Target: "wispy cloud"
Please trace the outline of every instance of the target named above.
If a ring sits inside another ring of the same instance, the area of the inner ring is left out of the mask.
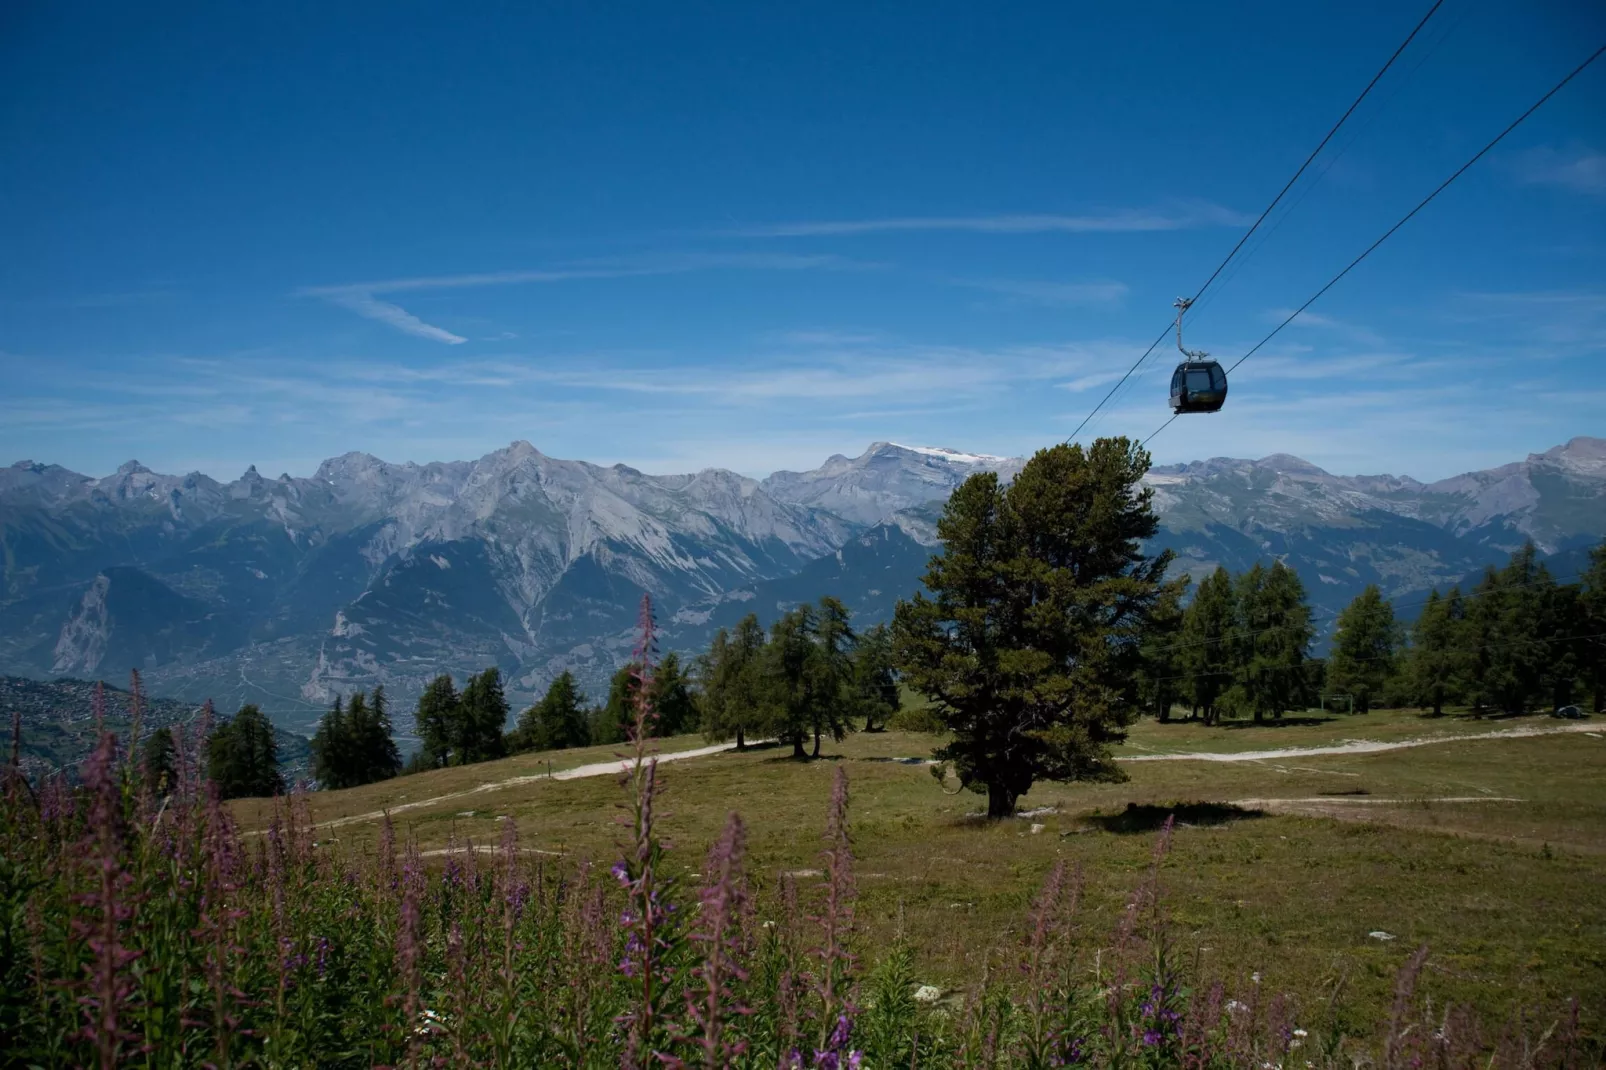
[[[1000,294],[1020,303],[1051,307],[1078,306],[1106,306],[1119,303],[1130,290],[1126,284],[1114,281],[1086,282],[1056,282],[996,279],[976,279],[972,280],[956,280],[959,285]]]
[[[1563,150],[1548,146],[1537,146],[1517,156],[1512,165],[1520,180],[1529,184],[1552,186],[1590,195],[1606,195],[1606,154],[1575,145]]]
[[[1252,218],[1209,202],[1189,202],[1159,208],[1099,210],[1083,214],[1002,214],[975,216],[911,216],[868,219],[778,222],[726,229],[720,233],[734,238],[848,236],[876,233],[938,231],[1001,234],[1054,233],[1105,233],[1165,231],[1202,227],[1247,225]]]
[[[427,291],[682,274],[691,272],[723,269],[778,271],[815,270],[864,270],[878,266],[833,255],[800,255],[765,253],[712,253],[691,252],[656,254],[585,261],[556,268],[435,276],[407,277],[355,283],[301,287],[294,296],[318,298],[411,335],[453,345],[469,341],[466,337],[423,320],[392,301],[382,300],[379,295]]]
[[[330,302],[364,317],[389,325],[403,332],[419,337],[454,345],[466,342],[466,338],[445,329],[425,322],[394,303],[381,300],[372,293],[359,290],[346,290],[337,292],[322,294]]]

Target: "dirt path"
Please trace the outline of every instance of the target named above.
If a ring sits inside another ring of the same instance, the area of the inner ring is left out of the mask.
[[[593,763],[555,772],[520,776],[483,784],[476,787],[416,801],[404,803],[382,810],[332,819],[314,824],[313,828],[324,829],[365,822],[381,820],[387,812],[393,816],[403,812],[432,806],[485,793],[542,781],[553,780],[561,781],[591,777],[620,774],[630,768],[630,759],[613,759],[608,761]],[[735,743],[728,743],[655,755],[660,764],[675,761],[706,756],[734,749]]]
[[[1242,762],[1330,755],[1362,754],[1470,740],[1509,739],[1582,732],[1599,734],[1606,731],[1606,726],[1586,723],[1540,728],[1528,727],[1462,735],[1391,741],[1350,740],[1337,745],[1218,753],[1196,752],[1118,756],[1118,761],[1187,761]],[[566,780],[620,774],[630,765],[627,759],[613,759],[546,774],[537,774],[514,777],[426,799],[404,803],[382,810],[332,819],[318,823],[313,827],[323,829],[381,820],[387,812],[394,815],[491,792],[547,780]],[[734,743],[716,745],[656,755],[660,763],[703,757],[734,749]]]
[[[1336,745],[1298,748],[1288,748],[1231,752],[1191,752],[1164,754],[1122,755],[1116,760],[1127,762],[1158,761],[1195,761],[1236,762],[1299,758],[1328,755],[1344,755],[1373,753],[1424,746],[1478,740],[1525,738],[1579,732],[1599,734],[1606,732],[1606,726],[1586,723],[1541,728],[1527,727],[1470,734],[1388,741],[1348,740]]]

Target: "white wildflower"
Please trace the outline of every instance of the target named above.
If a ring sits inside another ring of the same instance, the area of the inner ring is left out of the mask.
[[[921,985],[914,994],[914,998],[917,1003],[928,1004],[936,1002],[941,996],[941,991],[938,987],[930,985]]]

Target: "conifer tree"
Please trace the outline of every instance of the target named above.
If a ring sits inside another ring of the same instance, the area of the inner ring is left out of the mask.
[[[533,750],[552,750],[586,746],[590,741],[590,728],[587,717],[586,698],[580,691],[572,673],[566,670],[555,678],[540,701],[524,711],[509,738],[509,750],[514,753]]]
[[[1240,630],[1234,643],[1242,701],[1251,709],[1258,724],[1269,714],[1280,718],[1285,711],[1308,702],[1306,659],[1313,632],[1310,610],[1302,583],[1295,572],[1277,560],[1269,570],[1258,563],[1239,577],[1236,594],[1240,612]]]
[[[154,730],[144,741],[141,757],[141,767],[145,782],[152,793],[159,796],[168,794],[175,786],[176,758],[176,747],[171,729],[165,725]]]
[[[654,733],[659,736],[666,737],[697,729],[699,712],[689,676],[683,667],[679,656],[674,650],[665,653],[654,668],[649,690],[655,718]]]
[[[429,769],[460,763],[456,760],[458,739],[461,734],[458,723],[461,715],[461,701],[450,674],[441,674],[431,681],[418,700],[415,713],[415,728],[422,743],[416,759],[419,766]]]
[[[601,723],[593,727],[593,743],[616,743],[626,741],[636,716],[636,696],[640,686],[638,666],[633,662],[628,662],[618,668],[611,677],[608,698],[602,709]]]
[[[1231,575],[1224,566],[1219,567],[1200,584],[1184,615],[1179,652],[1181,665],[1196,712],[1202,712],[1206,725],[1214,725],[1218,719],[1217,701],[1231,685],[1236,663],[1237,619],[1238,615],[1236,591]]]
[[[763,648],[760,699],[766,714],[766,721],[779,740],[792,746],[792,757],[806,759],[804,745],[815,722],[819,697],[816,690],[821,680],[818,670],[817,617],[812,606],[805,604],[781,616],[772,625],[769,641]]]
[[[366,715],[361,721],[358,731],[359,749],[362,756],[362,783],[372,783],[398,776],[402,766],[400,754],[394,739],[394,728],[388,712],[388,699],[383,686],[377,684],[367,705]]]
[[[1453,587],[1447,596],[1442,598],[1435,587],[1411,630],[1411,643],[1407,653],[1404,673],[1408,690],[1415,702],[1431,709],[1433,716],[1441,716],[1445,703],[1459,700],[1466,685],[1465,674],[1466,664],[1464,626],[1465,605],[1459,587]]]
[[[376,687],[371,699],[362,691],[355,692],[345,704],[338,695],[331,709],[321,720],[311,742],[313,775],[325,789],[339,789],[372,783],[396,776],[402,766],[393,736],[383,684]]]
[[[510,711],[503,687],[500,670],[493,666],[469,678],[461,695],[457,737],[455,741],[457,756],[453,764],[468,764],[505,757],[506,752],[504,732]]]
[[[1547,662],[1555,655],[1542,610],[1552,597],[1554,582],[1545,567],[1538,563],[1536,550],[1531,541],[1512,555],[1505,569],[1488,568],[1468,602],[1466,635],[1470,643],[1472,698],[1476,705],[1513,713],[1522,712],[1543,695],[1547,676]]]
[[[1171,708],[1178,695],[1185,691],[1179,685],[1184,683],[1185,648],[1180,641],[1185,615],[1181,603],[1191,579],[1185,575],[1162,586],[1141,643],[1141,670],[1145,705],[1152,705],[1158,720],[1163,723],[1170,721]]]
[[[347,726],[343,697],[336,695],[332,707],[321,719],[310,742],[313,778],[325,789],[337,789],[349,786],[345,779],[350,765],[350,732]]]
[[[816,648],[812,671],[810,718],[813,740],[812,757],[819,758],[822,734],[828,734],[839,743],[854,726],[848,716],[852,708],[853,647],[858,641],[850,626],[850,613],[840,600],[830,595],[820,598],[816,619]]]
[[[738,750],[744,750],[748,734],[759,732],[765,725],[761,675],[765,634],[755,614],[747,614],[731,634],[721,628],[698,665],[703,694],[703,734],[712,741],[735,739]]]
[[[1140,482],[1149,465],[1149,454],[1123,438],[1097,440],[1090,448],[1062,444],[1036,453],[1006,490],[994,472],[972,475],[949,499],[937,529],[945,550],[929,561],[924,593],[897,606],[893,630],[900,672],[913,689],[927,696],[955,738],[935,756],[952,765],[963,785],[987,793],[989,817],[1004,818],[1036,780],[1119,779],[1122,775],[1109,752],[1136,711],[1139,643],[1157,602],[1170,553],[1146,558],[1141,544],[1158,530],[1150,490]]]
[[[900,693],[895,667],[891,628],[885,623],[880,623],[860,633],[854,649],[852,663],[852,708],[864,721],[864,732],[884,731],[886,723],[900,708]]]
[[[217,785],[221,797],[225,799],[271,796],[282,792],[284,785],[278,766],[277,742],[271,724],[255,704],[245,704],[232,719],[221,722],[212,729],[207,741],[207,759],[208,775]]]
[[[1327,663],[1327,682],[1330,689],[1352,695],[1356,712],[1367,713],[1382,695],[1396,668],[1395,660],[1399,636],[1391,602],[1383,598],[1376,584],[1370,584],[1339,614],[1332,650]]]
[[[1606,711],[1606,539],[1589,552],[1589,564],[1581,578],[1580,609],[1581,613],[1580,630],[1582,649],[1581,670],[1591,696],[1593,709],[1597,712]]]

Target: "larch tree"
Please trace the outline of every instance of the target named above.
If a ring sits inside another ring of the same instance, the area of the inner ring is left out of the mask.
[[[1468,643],[1472,700],[1476,705],[1513,713],[1525,711],[1545,690],[1548,660],[1555,654],[1547,639],[1543,609],[1548,596],[1544,588],[1555,585],[1547,569],[1538,562],[1536,549],[1531,542],[1515,552],[1503,570],[1489,567],[1468,601],[1465,633]]]
[[[508,749],[514,753],[535,750],[553,750],[584,746],[590,742],[585,696],[580,691],[572,673],[566,670],[555,677],[540,701],[523,712],[514,730],[509,736]]]
[[[1580,599],[1583,652],[1582,672],[1591,694],[1593,709],[1597,712],[1606,711],[1606,540],[1589,552],[1589,564],[1581,578],[1581,592]]]
[[[1237,618],[1236,588],[1226,567],[1219,566],[1198,587],[1184,614],[1177,652],[1181,670],[1196,712],[1202,713],[1206,725],[1215,725],[1218,715],[1217,704],[1220,697],[1232,684]]]
[[[781,616],[772,625],[769,640],[764,646],[760,674],[760,698],[767,723],[780,742],[792,745],[792,756],[797,759],[807,758],[804,746],[815,724],[820,676],[818,672],[817,617],[812,606],[804,604]]]
[[[895,665],[891,628],[885,623],[879,623],[859,634],[852,661],[852,707],[864,722],[864,732],[883,731],[887,722],[900,708],[900,691]]]
[[[245,704],[234,717],[215,726],[207,740],[207,775],[217,784],[220,795],[225,799],[272,796],[283,791],[284,785],[278,766],[277,742],[271,724],[255,704]]]
[[[440,674],[431,681],[418,700],[415,712],[415,725],[421,741],[417,764],[423,768],[440,768],[452,764],[461,764],[456,750],[461,712],[461,700],[450,674]]]
[[[666,737],[697,729],[700,714],[692,686],[691,676],[684,668],[677,652],[671,651],[665,653],[653,670],[649,688],[649,694],[655,719],[655,734]]]
[[[926,696],[955,738],[935,753],[968,788],[987,794],[989,817],[1006,817],[1036,780],[1122,779],[1110,752],[1136,711],[1140,642],[1156,606],[1170,553],[1148,558],[1141,545],[1157,531],[1151,491],[1140,482],[1149,465],[1149,454],[1123,438],[1099,439],[1089,448],[1064,444],[1037,452],[1007,489],[993,472],[973,475],[952,494],[937,527],[945,551],[931,558],[924,580],[927,591],[897,605],[893,630],[899,670],[910,687]]]
[[[850,613],[840,599],[826,595],[819,600],[815,639],[816,649],[812,666],[810,719],[813,736],[813,757],[820,757],[822,735],[828,734],[838,743],[855,727],[849,717],[853,703],[853,649],[858,640],[850,626]]]
[[[1157,720],[1162,723],[1169,722],[1171,709],[1178,696],[1183,693],[1185,657],[1181,639],[1185,616],[1181,603],[1191,579],[1185,575],[1163,585],[1141,642],[1143,699],[1146,706],[1152,704]]]
[[[1239,577],[1236,594],[1239,607],[1239,631],[1233,644],[1238,661],[1238,681],[1243,702],[1251,709],[1257,724],[1268,714],[1280,718],[1285,711],[1308,702],[1307,657],[1314,630],[1304,587],[1296,572],[1278,560],[1268,569],[1258,563]]]
[[[1353,696],[1355,711],[1367,713],[1384,692],[1396,669],[1396,655],[1400,637],[1391,602],[1383,598],[1377,584],[1369,584],[1338,616],[1332,649],[1327,662],[1327,682],[1330,689]]]
[[[169,794],[176,785],[177,753],[174,738],[170,727],[164,725],[156,729],[144,740],[141,753],[141,770],[145,783],[153,795],[162,796]]]
[[[510,711],[503,685],[499,668],[493,666],[468,679],[460,699],[460,709],[454,746],[459,756],[454,764],[468,764],[504,757],[506,753],[505,730]]]
[[[703,732],[710,741],[735,740],[738,751],[745,749],[747,737],[763,730],[766,726],[760,674],[766,637],[756,615],[748,614],[737,625],[732,633],[720,628],[707,653],[698,661],[703,699]]]
[[[1413,701],[1431,710],[1433,716],[1441,716],[1446,703],[1458,700],[1465,690],[1465,654],[1463,650],[1465,605],[1459,587],[1452,587],[1447,597],[1441,597],[1437,589],[1433,590],[1410,631],[1411,642],[1405,656],[1404,677]]]

